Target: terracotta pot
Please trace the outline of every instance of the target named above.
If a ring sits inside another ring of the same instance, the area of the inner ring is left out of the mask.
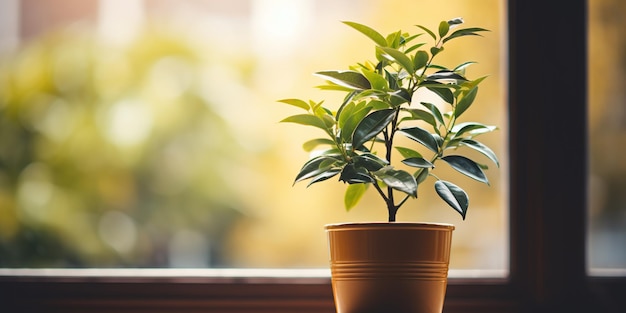
[[[355,223],[325,225],[329,241],[332,284],[337,313],[442,313],[446,287],[453,225],[422,223]]]

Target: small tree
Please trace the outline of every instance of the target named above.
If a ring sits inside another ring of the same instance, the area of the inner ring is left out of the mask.
[[[458,18],[440,22],[437,33],[421,25],[416,26],[424,32],[414,35],[400,31],[393,32],[385,37],[370,27],[354,22],[343,22],[371,39],[376,45],[376,62],[368,61],[351,66],[348,70],[321,71],[315,74],[326,80],[326,84],[318,88],[345,92],[345,98],[336,111],[329,109],[319,102],[296,99],[284,99],[279,101],[303,109],[306,113],[289,116],[281,121],[316,127],[323,130],[327,136],[306,141],[303,149],[311,151],[321,146],[326,147],[305,163],[293,183],[310,179],[309,185],[339,176],[339,180],[349,184],[344,198],[347,211],[356,205],[369,186],[373,186],[386,204],[390,223],[395,221],[397,211],[410,198],[417,198],[417,186],[433,176],[435,190],[439,196],[465,219],[469,201],[467,193],[457,185],[439,178],[432,171],[436,162],[442,160],[459,172],[485,184],[490,184],[483,170],[486,166],[456,153],[456,148],[463,146],[476,150],[499,166],[499,162],[494,152],[487,146],[474,139],[478,135],[493,131],[496,127],[474,122],[456,123],[474,102],[479,86],[485,77],[471,80],[466,77],[465,69],[475,62],[465,62],[453,68],[444,67],[433,62],[436,56],[444,51],[444,45],[452,39],[476,35],[487,30],[480,28],[463,28],[452,31],[464,21]],[[448,106],[444,112],[433,103],[419,101],[414,96],[417,91],[424,88],[440,97]],[[429,152],[428,156],[413,147],[396,146],[397,135],[405,136]],[[413,172],[399,168],[399,163],[391,159],[395,149],[404,158],[399,161]],[[425,42],[416,42],[423,34],[435,41],[428,49]],[[398,191],[402,197],[396,198]]]

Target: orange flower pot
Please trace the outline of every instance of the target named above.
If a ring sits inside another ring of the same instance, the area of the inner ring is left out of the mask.
[[[332,285],[337,313],[442,313],[446,289],[453,225],[424,223],[394,223],[356,223],[334,224],[325,226],[329,242]]]

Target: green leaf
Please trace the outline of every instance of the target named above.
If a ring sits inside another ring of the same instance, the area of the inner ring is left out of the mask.
[[[314,87],[322,90],[338,91],[347,92],[351,92],[355,90],[353,87],[350,87],[350,88],[330,82],[329,81],[327,85],[321,85]]]
[[[487,78],[487,76],[483,76],[474,80],[465,82],[461,86],[467,89],[471,89],[479,85],[483,80]]]
[[[440,47],[431,47],[430,50],[431,54],[433,57],[445,49],[444,48],[443,46]]]
[[[423,111],[425,110],[415,109],[406,109],[411,115],[411,120],[419,120],[424,121],[432,126],[436,129],[437,128],[437,124],[434,117],[431,112]]]
[[[383,181],[387,186],[397,190],[401,191],[413,197],[417,197],[417,183],[414,177],[409,173],[405,171],[401,170],[396,170],[390,167],[386,167],[374,173],[375,176]]]
[[[404,50],[405,54],[408,54],[414,50],[415,50],[425,45],[425,43],[418,43]],[[419,67],[416,67],[414,68],[419,69]]]
[[[428,81],[429,80],[453,80],[456,82],[462,81],[467,81],[467,79],[459,74],[449,70],[441,70],[437,72],[427,76]]]
[[[385,74],[385,78],[387,79],[389,87],[391,90],[395,90],[399,89],[398,82],[398,74],[389,72],[387,69],[384,69]]]
[[[443,38],[448,33],[450,25],[449,25],[447,21],[441,21],[439,25],[438,30],[440,38]]]
[[[434,165],[430,162],[423,158],[419,157],[411,157],[413,158],[408,158],[404,160],[402,160],[402,163],[412,167],[423,168],[434,168]]]
[[[299,124],[308,126],[312,126],[323,129],[323,130],[327,130],[324,120],[314,115],[310,114],[298,114],[300,115],[296,115],[290,116],[280,121],[281,122],[286,122]]]
[[[477,163],[463,156],[455,155],[451,155],[440,158],[450,164],[452,168],[465,175],[476,180],[484,183],[489,185],[489,181],[481,168]]]
[[[449,88],[449,87],[444,84],[438,83],[442,86],[432,85],[432,84],[427,87],[427,89],[434,93],[438,95],[441,99],[450,104],[454,104],[454,95],[450,89]]]
[[[383,36],[375,30],[368,26],[354,22],[347,21],[343,21],[343,23],[355,29],[368,37],[376,43],[377,45],[382,46],[386,46],[387,42],[384,36]]]
[[[358,148],[366,142],[378,135],[382,130],[386,128],[389,123],[393,120],[396,111],[393,109],[387,109],[383,110],[375,111],[365,117],[357,126],[354,132],[352,140],[353,147]]]
[[[321,101],[317,103],[311,100],[309,102],[309,106],[310,106],[312,111],[315,112],[316,112],[321,109],[322,110],[332,115],[332,112],[329,110],[321,106],[323,104],[324,100]]]
[[[451,26],[453,26],[458,25],[464,23],[464,21],[461,17],[457,17],[449,20],[446,22]]]
[[[360,184],[351,184],[347,187],[344,198],[344,203],[346,211],[350,211],[360,200],[365,193],[369,185],[364,183]]]
[[[450,70],[447,67],[435,64],[430,64],[429,67],[429,69],[448,70]]]
[[[372,100],[367,104],[374,110],[390,109],[390,105],[388,103],[378,100]]]
[[[457,30],[451,34],[451,35],[444,39],[443,38],[443,43],[445,43],[450,40],[456,38],[464,36],[471,36],[469,35],[475,36],[479,36],[481,35],[477,32],[489,31],[489,30],[481,28],[464,28],[466,29],[461,29]]]
[[[310,160],[305,163],[296,177],[294,181],[294,184],[298,182],[318,175],[322,173],[332,169],[339,160],[333,156],[325,155],[321,155]]]
[[[462,139],[460,143],[463,145],[473,149],[481,153],[487,157],[492,161],[499,167],[499,162],[497,157],[495,153],[487,146],[475,140],[471,139]]]
[[[434,32],[433,32],[429,29],[421,25],[415,25],[420,28],[430,35],[433,39],[434,40],[436,40],[436,36],[435,36]]]
[[[454,116],[458,118],[458,117],[468,109],[475,99],[478,91],[478,87],[474,87],[461,98],[457,103],[454,110]]]
[[[335,124],[335,118],[333,117],[331,112],[326,109],[322,107],[318,107],[315,111],[315,115],[321,119],[325,124],[327,129],[331,129]]]
[[[335,84],[352,89],[365,90],[371,88],[371,84],[364,75],[358,72],[352,71],[323,71],[319,72],[316,72],[315,75],[319,76]]]
[[[399,50],[387,47],[377,47],[377,49],[381,50],[386,58],[396,62],[408,72],[409,74],[413,74],[415,71],[413,63],[409,57],[405,54]]]
[[[381,75],[375,72],[367,70],[364,69],[362,72],[363,74],[369,82],[371,86],[372,89],[380,90],[384,90],[383,91],[388,89],[388,84],[386,79]]]
[[[426,168],[420,168],[417,172],[415,176],[416,176],[416,180],[418,184],[418,185],[424,181],[425,181],[429,174],[430,169]]]
[[[314,139],[306,141],[303,145],[303,149],[308,152],[314,150],[317,146],[322,145],[329,145],[334,146],[335,142],[329,139],[323,138],[316,138],[318,139]]]
[[[335,115],[337,122],[339,122],[339,118],[341,114],[345,107],[351,104],[354,105],[353,100],[355,96],[359,93],[359,91],[353,90],[352,91],[348,91],[348,92],[344,97],[344,99],[342,103],[334,115]]]
[[[428,53],[425,51],[421,50],[417,52],[416,53],[414,57],[413,62],[414,67],[416,70],[422,68],[427,64],[429,57]],[[407,52],[408,54],[408,49]]]
[[[401,33],[402,32],[398,31],[388,35],[386,39],[387,44],[386,47],[390,47],[396,49],[400,46],[401,40],[402,38]]]
[[[364,154],[356,156],[352,159],[356,167],[362,167],[370,171],[378,171],[389,163],[387,161],[371,153],[364,153]]]
[[[438,147],[442,147],[443,145],[444,140],[443,139],[439,134],[435,133],[431,134],[437,143]]]
[[[432,151],[436,153],[438,152],[438,145],[435,139],[430,133],[423,129],[419,127],[413,127],[401,129],[398,131],[404,134],[409,138],[423,145]]]
[[[308,185],[306,186],[308,187],[316,183],[324,181],[329,179],[335,176],[342,171],[341,170],[340,168],[332,168],[327,170],[312,178]]]
[[[329,149],[321,151],[319,154],[319,156],[323,156],[332,157],[339,162],[342,162],[343,158],[342,152],[337,148],[335,147]],[[332,162],[333,160],[330,159],[326,161],[328,162]]]
[[[343,104],[342,105],[338,110],[335,117],[336,118],[337,124],[340,129],[343,128],[347,120],[353,113],[356,109],[357,103],[352,101]],[[365,103],[360,101],[359,105],[363,105]]]
[[[364,183],[373,183],[376,181],[369,174],[365,168],[361,167],[357,167],[353,164],[348,164],[343,167],[339,180],[345,182],[349,184]]]
[[[353,112],[343,112],[342,115],[348,116],[345,120],[340,134],[343,142],[351,142],[356,128],[362,122],[365,117],[371,110],[371,106],[365,106],[364,101],[354,108]],[[345,113],[351,113],[348,115]]]
[[[292,105],[303,109],[307,111],[311,108],[310,107],[308,103],[302,100],[298,99],[283,99],[277,101],[283,103]]]
[[[425,102],[421,102],[422,105],[429,109],[432,114],[435,118],[440,124],[441,125],[445,124],[444,122],[442,113],[440,111],[437,106],[431,103]]]
[[[462,137],[465,133],[469,133],[472,136],[493,131],[493,130],[498,129],[494,126],[490,126],[475,122],[465,122],[456,125],[453,127],[452,132],[455,133],[455,138]]]
[[[421,158],[423,156],[417,151],[404,147],[395,147],[398,152],[405,158],[410,158],[417,157]]]
[[[445,149],[455,149],[459,147],[461,142],[462,138],[451,138],[446,144],[446,145]]]
[[[464,73],[466,68],[471,65],[477,63],[473,61],[467,61],[469,62],[465,62],[459,65],[453,69],[454,72],[463,73]]]
[[[405,45],[409,43],[414,39],[419,37],[423,34],[415,34],[407,37],[403,37],[403,41],[402,44]],[[405,34],[405,36],[407,35],[409,34]]]
[[[469,198],[465,191],[460,188],[452,183],[442,180],[438,180],[435,184],[435,189],[438,195],[455,210],[462,216],[464,221],[466,214],[469,204]]]
[[[354,97],[355,100],[362,99],[376,98],[378,99],[382,98],[387,95],[387,93],[383,91],[379,90],[369,89],[367,90],[363,90],[358,92]]]
[[[410,102],[411,100],[411,96],[407,90],[403,88],[398,90],[397,90],[389,94],[390,96],[390,102],[392,106],[396,107],[404,103]]]

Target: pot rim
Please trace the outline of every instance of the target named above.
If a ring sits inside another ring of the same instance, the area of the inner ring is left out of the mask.
[[[356,229],[372,228],[381,229],[414,228],[426,228],[447,229],[454,230],[455,228],[454,224],[445,223],[423,222],[341,222],[337,223],[333,223],[324,225],[324,230],[333,230]]]

